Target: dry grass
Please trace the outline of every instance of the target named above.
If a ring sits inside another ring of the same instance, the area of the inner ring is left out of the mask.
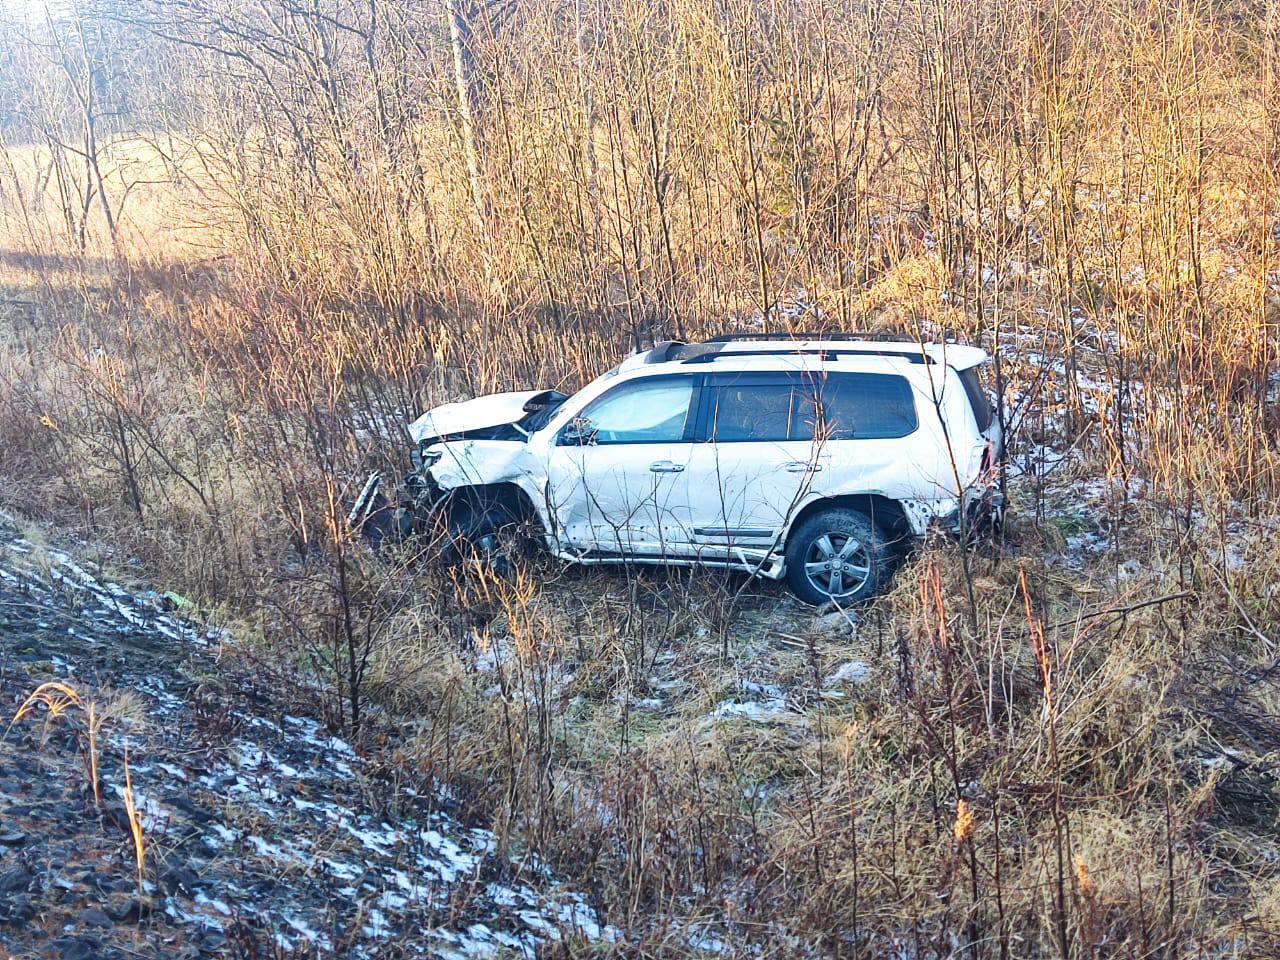
[[[86,768],[86,775],[95,803],[100,806],[102,798],[98,770],[98,739],[102,722],[95,701],[83,699],[73,687],[61,682],[47,682],[39,686],[24,700],[8,724],[10,728],[39,707],[43,707],[46,715],[46,725],[69,711],[77,710],[82,714],[84,722],[84,740],[81,748]]]
[[[72,685],[57,681],[50,681],[41,684],[25,698],[9,722],[5,732],[6,736],[13,727],[42,708],[44,713],[46,733],[50,724],[64,716],[80,715],[82,722],[75,732],[85,767],[85,775],[95,806],[102,807],[102,793],[99,772],[99,745],[103,727],[110,720],[136,718],[137,708],[136,696],[128,691],[102,705],[95,699],[84,696]],[[124,782],[120,788],[134,853],[139,900],[145,896],[144,880],[146,853],[146,842],[142,820],[135,805],[133,783],[126,744],[123,765]]]

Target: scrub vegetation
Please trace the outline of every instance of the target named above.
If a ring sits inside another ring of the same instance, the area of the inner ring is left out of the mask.
[[[385,782],[448,795],[516,861],[544,864],[591,899],[607,935],[562,939],[565,956],[1268,957],[1280,954],[1280,550],[1280,331],[1280,10],[1272,0],[670,0],[307,0],[83,0],[0,10],[0,506],[109,548],[113,573],[177,593],[190,614],[231,630],[222,653],[356,744]],[[407,423],[432,404],[507,388],[576,388],[640,345],[756,329],[899,331],[911,338],[953,337],[991,351],[1008,451],[1009,520],[1000,538],[967,551],[940,537],[910,555],[887,595],[856,611],[808,610],[775,586],[717,572],[583,571],[535,561],[506,578],[421,564],[416,547],[376,556],[345,525],[346,512],[369,471],[407,469]]]

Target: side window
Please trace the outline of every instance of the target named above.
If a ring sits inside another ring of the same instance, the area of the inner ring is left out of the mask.
[[[981,380],[978,367],[970,367],[959,374],[980,432],[985,432],[991,425],[993,415],[989,398]]]
[[[913,433],[919,425],[911,385],[902,376],[879,374],[779,372],[774,374],[750,373],[709,377],[703,426],[699,435],[716,442],[844,440],[897,438]]]
[[[662,377],[633,381],[619,386],[594,402],[583,411],[582,417],[588,421],[594,443],[599,444],[679,442],[685,438],[694,396],[695,382],[693,377]]]
[[[821,408],[810,415],[818,424],[818,436],[829,440],[903,438],[915,431],[919,423],[911,387],[905,378],[888,374],[834,373],[828,376],[821,392]]]
[[[717,377],[708,395],[705,431],[707,439],[717,442],[782,441],[792,439],[799,426],[796,419],[795,387],[789,375],[748,374],[737,376]]]
[[[736,374],[719,374],[708,378],[700,438],[716,442],[772,442],[812,440],[816,421],[814,415],[815,399],[821,383],[821,374],[800,372],[745,372]]]

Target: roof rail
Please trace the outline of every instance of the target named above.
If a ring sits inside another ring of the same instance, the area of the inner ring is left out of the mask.
[[[877,349],[869,345],[873,343],[897,344],[901,346],[936,345],[938,340],[920,340],[908,334],[884,332],[838,331],[829,333],[805,332],[742,332],[719,335],[700,342],[666,341],[658,343],[645,354],[645,364],[655,364],[680,361],[687,363],[708,362],[725,357],[807,354],[821,354],[827,361],[843,356],[874,356],[897,357],[913,363],[933,363],[934,359],[922,351]],[[778,349],[725,350],[731,343],[777,343]],[[813,342],[866,343],[866,347],[831,347],[801,346]],[[945,340],[955,341],[944,332]]]
[[[879,356],[899,359],[911,363],[932,364],[933,358],[919,351],[879,349],[869,346],[863,348],[853,347],[788,347],[781,345],[775,349],[764,348],[725,351],[728,341],[721,340],[690,344],[677,341],[671,341],[659,344],[646,354],[645,364],[655,364],[671,362],[694,363],[707,363],[722,359],[730,359],[757,356],[793,356],[802,355],[821,356],[824,361],[834,361],[843,356]]]
[[[831,340],[836,343],[845,340],[866,340],[870,343],[920,343],[920,335],[902,330],[833,330],[825,334],[817,330],[797,330],[793,333],[781,329],[763,333],[758,330],[742,330],[734,333],[726,333],[704,340],[703,343],[734,343],[752,340]],[[934,337],[925,338],[923,343],[955,342],[959,340],[954,329],[943,329]]]
[[[822,332],[805,331],[801,332],[774,331],[776,332],[733,332],[709,338],[703,343],[722,343],[756,341],[823,341],[918,342],[918,337],[900,332],[876,331],[844,331]]]
[[[914,364],[934,364],[934,358],[920,351],[880,349],[869,347],[864,348],[822,347],[736,350],[728,352],[716,348],[724,344],[708,344],[704,345],[691,345],[670,359],[678,359],[687,364],[708,363],[716,360],[766,356],[820,356],[824,362],[834,362],[843,357],[864,357],[871,356],[891,358]]]

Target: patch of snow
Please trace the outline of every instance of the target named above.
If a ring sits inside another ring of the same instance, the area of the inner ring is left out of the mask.
[[[292,916],[285,916],[285,923],[296,932],[306,941],[323,950],[329,949],[329,938],[315,931],[302,919]],[[286,946],[293,947],[292,943]]]
[[[842,665],[832,674],[826,678],[824,685],[829,687],[844,684],[857,684],[862,682],[871,674],[867,664],[857,660],[852,660]]]
[[[212,908],[220,914],[229,917],[233,914],[230,907],[222,900],[209,897],[201,891],[196,891],[194,899],[195,903],[202,906],[208,906]]]
[[[787,713],[785,705],[782,701],[754,702],[738,702],[731,700],[723,700],[711,711],[710,716],[717,719],[738,718],[749,720],[753,722],[763,723],[780,718]]]
[[[739,696],[721,700],[709,714],[712,719],[725,719],[734,718],[763,723],[781,718],[788,713],[783,693],[779,686],[772,684],[764,684],[752,681],[742,681],[739,686],[741,692]]]
[[[154,833],[161,832],[170,819],[169,813],[158,802],[142,793],[135,786],[132,791],[133,797],[133,803],[138,815],[138,821],[144,833]],[[117,792],[123,802],[125,795],[125,787],[121,784],[116,787]]]

